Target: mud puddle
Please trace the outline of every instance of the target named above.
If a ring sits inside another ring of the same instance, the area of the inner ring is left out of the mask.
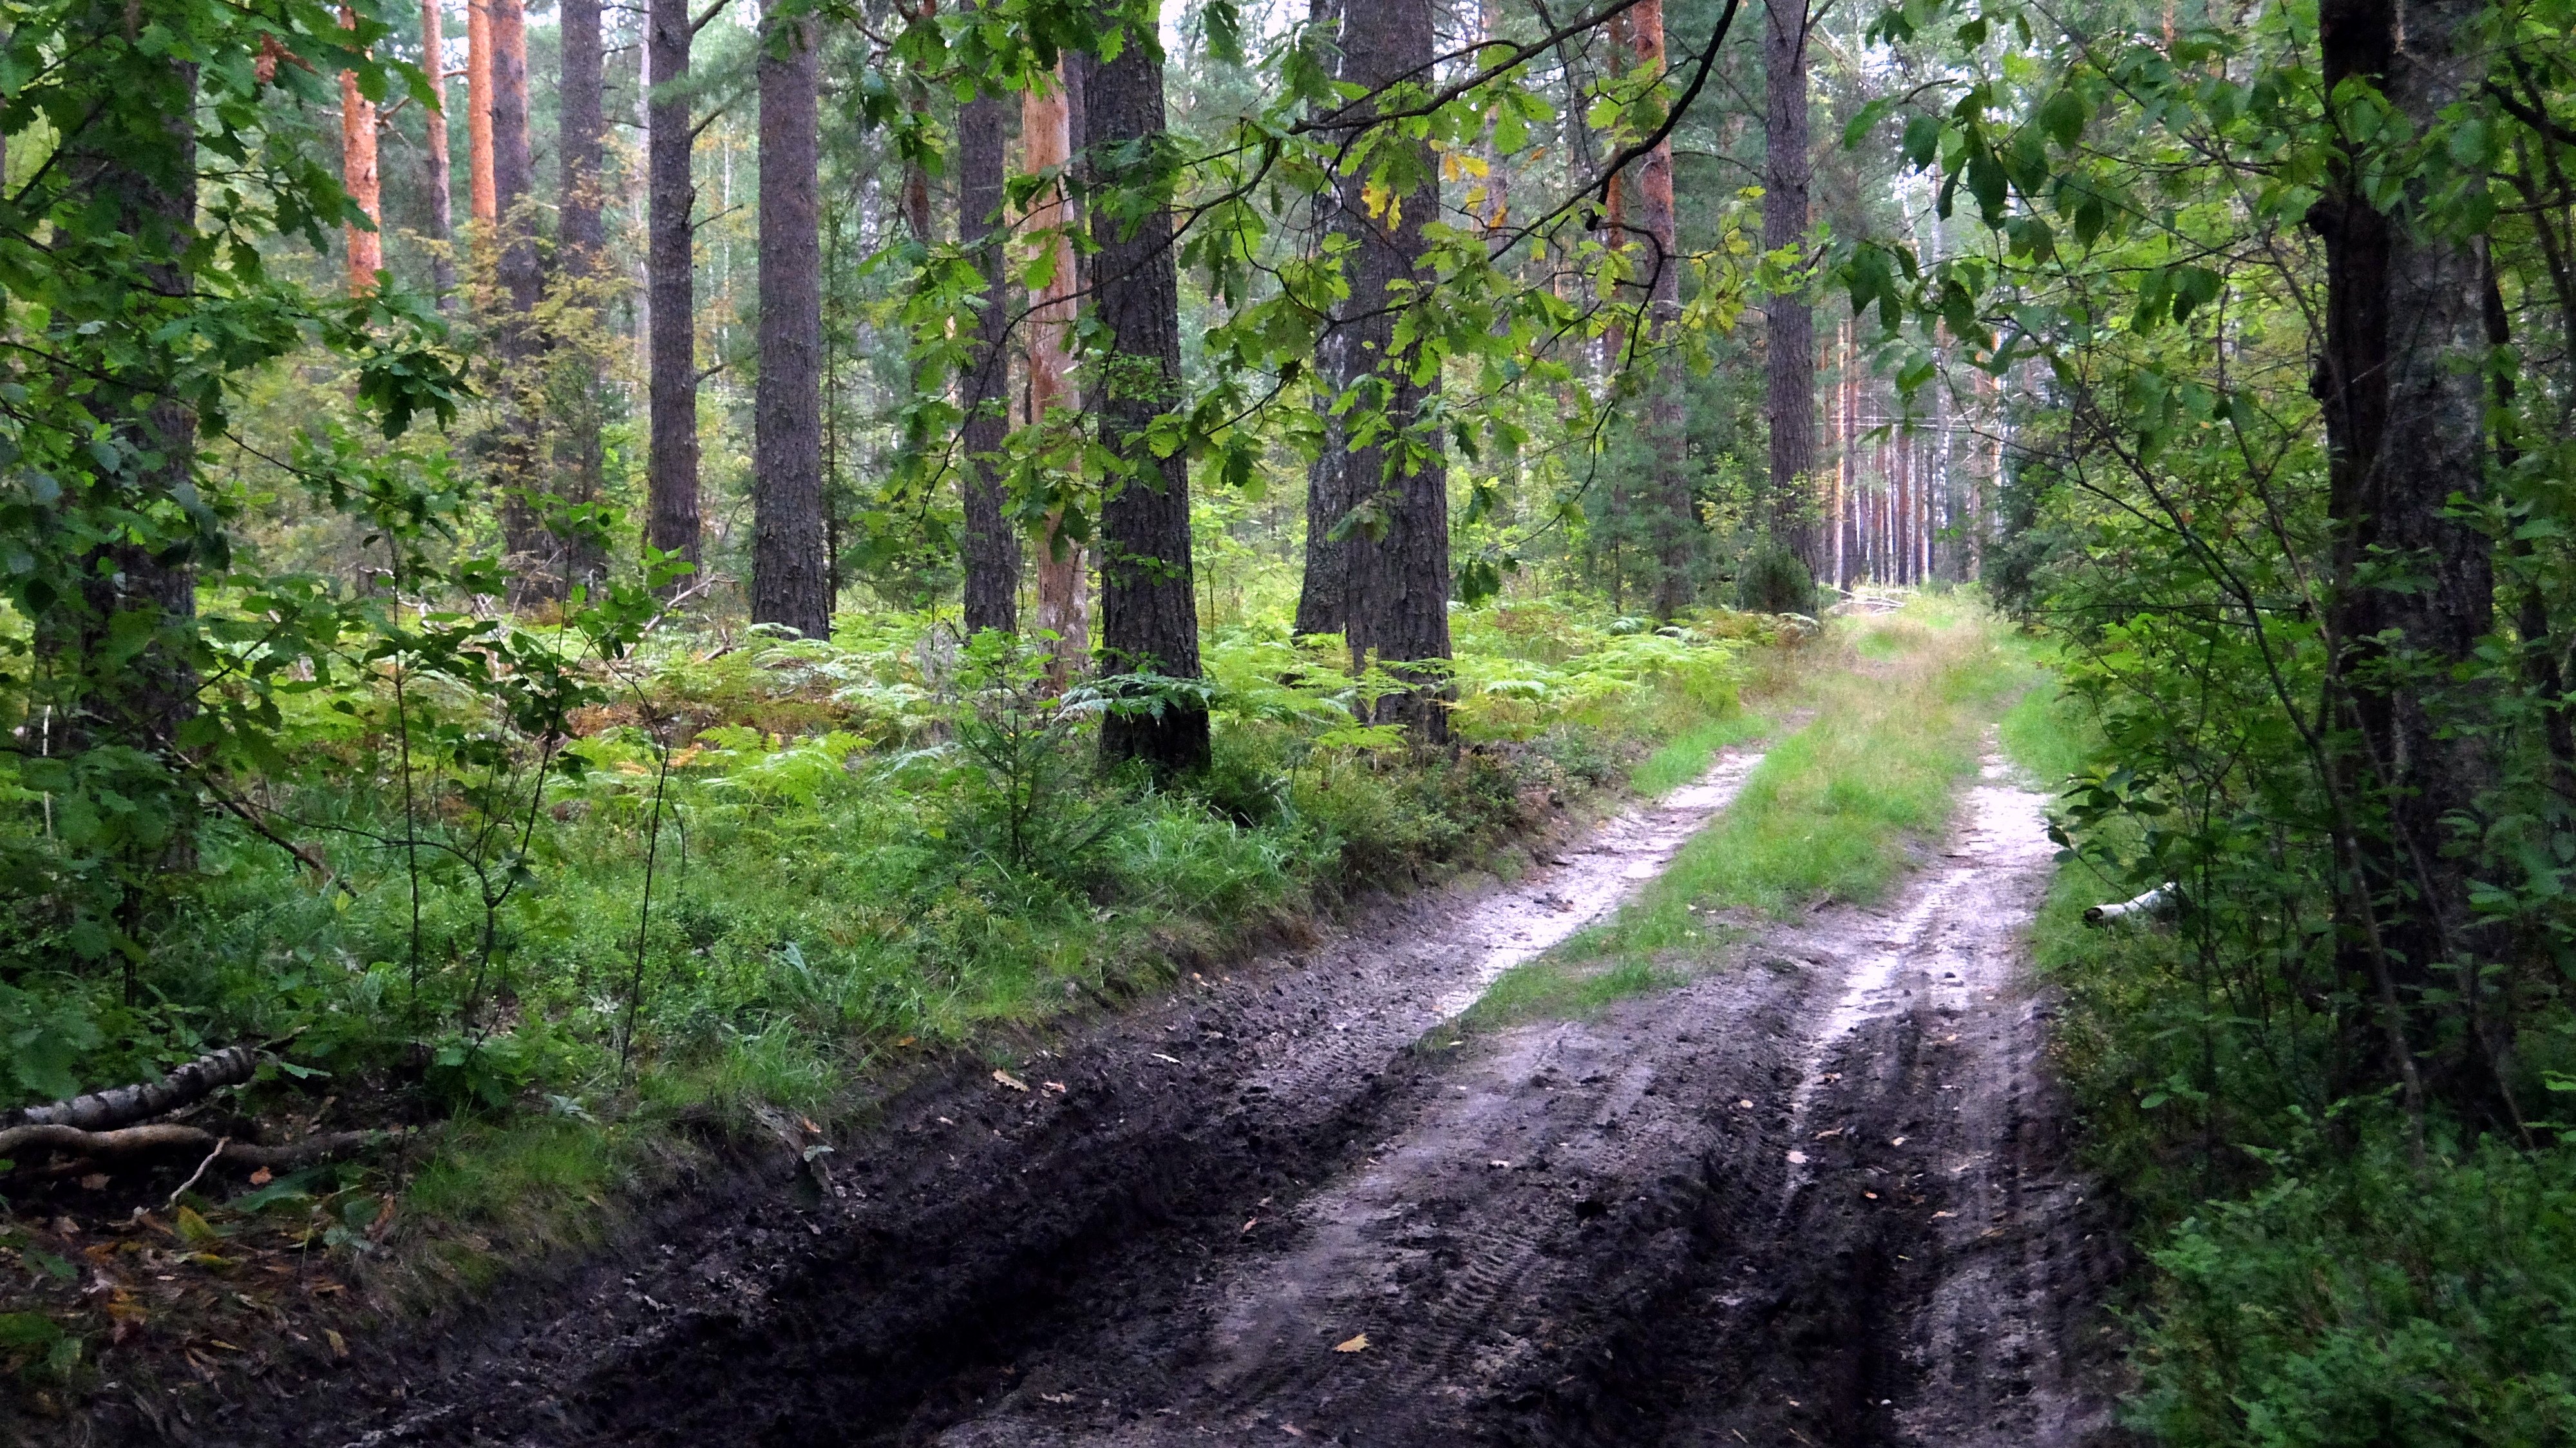
[[[1092,1026],[1010,1067],[1016,1087],[979,1062],[889,1103],[883,1121],[809,1166],[797,1151],[700,1183],[651,1222],[650,1247],[604,1258],[564,1280],[500,1293],[465,1317],[363,1343],[334,1371],[281,1362],[245,1401],[106,1399],[94,1419],[107,1438],[250,1444],[779,1444],[922,1441],[1035,1379],[1024,1367],[1104,1321],[1174,1320],[1223,1260],[1261,1244],[1286,1210],[1362,1161],[1447,1069],[1415,1044],[1504,971],[1611,912],[1732,798],[1761,756],[1731,749],[1694,786],[1623,812],[1512,884],[1437,890],[1385,909],[1322,944],[1191,979],[1166,1003]]]

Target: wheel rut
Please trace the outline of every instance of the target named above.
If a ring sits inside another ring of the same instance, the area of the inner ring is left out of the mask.
[[[828,1157],[828,1191],[789,1156],[674,1206],[654,1248],[372,1350],[349,1375],[234,1414],[199,1441],[313,1444],[1088,1444],[2076,1444],[2106,1435],[2092,1305],[2116,1263],[2064,1161],[2064,1107],[2037,1065],[2046,1008],[2020,975],[2020,942],[2050,864],[2037,798],[1990,770],[1966,795],[1955,835],[1881,910],[1839,906],[1753,937],[1731,966],[1584,1021],[1522,1024],[1444,1048],[1437,1032],[1499,975],[1614,908],[1732,798],[1760,756],[1726,755],[1697,786],[1619,817],[1517,885],[1434,895],[1305,951],[1197,980],[1160,1007],[1096,1025],[1021,1066],[1018,1091],[979,1064],[913,1091]]]

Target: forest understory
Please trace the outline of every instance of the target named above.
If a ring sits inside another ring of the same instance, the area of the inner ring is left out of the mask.
[[[1012,1053],[930,1074],[821,1155],[755,1153],[667,1200],[640,1230],[576,1270],[356,1341],[346,1363],[284,1355],[266,1372],[152,1398],[103,1392],[70,1440],[328,1444],[1343,1442],[1993,1444],[2107,1443],[2119,1358],[2105,1295],[2124,1261],[2107,1209],[2074,1161],[2067,1096],[2042,1062],[2050,1004],[2028,969],[2028,932],[2052,870],[2040,798],[1996,750],[1991,718],[2028,676],[1988,677],[1967,706],[1939,711],[1940,675],[1996,668],[1956,640],[1908,636],[1889,660],[1837,666],[1932,713],[1950,751],[1913,784],[1939,801],[1917,831],[1879,830],[1874,864],[1777,910],[1699,883],[1710,865],[1746,859],[1733,809],[1812,831],[1817,820],[1779,802],[1761,741],[1724,751],[1694,783],[1559,840],[1517,881],[1449,887],[1381,906],[1307,944],[1194,972],[1169,996]],[[1603,943],[1644,929],[1677,889],[1706,928],[1585,1008],[1532,986],[1617,973]],[[1829,687],[1781,725],[1780,738],[1884,731]]]

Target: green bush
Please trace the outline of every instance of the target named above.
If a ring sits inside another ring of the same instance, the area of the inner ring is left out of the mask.
[[[2492,1141],[2418,1172],[2393,1122],[2368,1133],[2360,1150],[2300,1152],[2327,1165],[2305,1176],[2283,1155],[2278,1180],[2247,1198],[2211,1204],[2181,1223],[2152,1258],[2160,1276],[2136,1357],[2144,1379],[2132,1413],[2136,1424],[2166,1441],[2203,1448],[2349,1448],[2564,1444],[2576,1440],[2576,1150],[2561,1146],[2529,1154]]]
[[[1737,577],[1737,607],[1747,612],[1772,614],[1813,612],[1816,587],[1812,572],[1794,553],[1776,545],[1767,545],[1748,553],[1739,565]]]

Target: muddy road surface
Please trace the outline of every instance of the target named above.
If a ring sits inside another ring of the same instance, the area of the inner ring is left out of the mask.
[[[1450,1023],[1496,975],[1610,911],[1730,800],[1757,757],[1733,754],[1696,786],[1616,819],[1516,884],[1428,895],[1304,951],[1189,982],[1165,1005],[1098,1024],[1005,1069],[969,1068],[893,1102],[881,1124],[805,1164],[800,1151],[673,1203],[648,1244],[415,1337],[362,1348],[348,1368],[161,1431],[204,1443],[809,1445],[1514,1444],[2107,1444],[2101,1290],[2116,1267],[2109,1233],[2064,1162],[2065,1109],[2039,1067],[2046,1008],[2021,975],[2020,940],[2048,877],[2040,801],[1993,766],[1965,793],[1952,838],[1876,910],[1837,905],[1757,932],[1695,983],[1626,1001],[1591,1022],[1537,1022],[1462,1037]]]

